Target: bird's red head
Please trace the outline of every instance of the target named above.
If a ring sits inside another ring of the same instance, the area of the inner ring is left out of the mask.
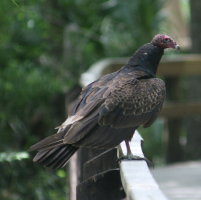
[[[178,50],[180,49],[179,45],[170,37],[168,35],[162,34],[158,34],[156,35],[155,35],[151,42],[154,45],[164,49],[169,48],[177,49]]]

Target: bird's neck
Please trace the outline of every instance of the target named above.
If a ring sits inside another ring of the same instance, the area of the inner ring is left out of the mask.
[[[164,52],[165,51],[161,48],[153,45],[154,44],[149,43],[147,44],[146,44],[137,50],[135,54],[131,57],[126,66],[128,68],[132,68],[133,70],[137,70],[146,72],[151,77],[155,77],[157,71],[158,65]]]

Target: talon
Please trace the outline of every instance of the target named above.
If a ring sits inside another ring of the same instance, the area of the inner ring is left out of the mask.
[[[142,157],[138,156],[132,154],[131,149],[129,143],[128,139],[127,141],[126,139],[125,142],[127,150],[127,155],[125,156],[121,156],[123,157],[118,158],[118,161],[126,160],[130,161],[128,160],[142,160],[146,161],[146,162],[149,168],[150,167],[154,167],[153,163],[148,159],[146,157]]]
[[[148,159],[145,157],[136,156],[132,154],[130,154],[126,156],[123,156],[119,158],[118,159],[117,161],[119,162],[123,160],[131,161],[134,160],[142,160],[146,161],[146,162],[149,168],[150,167],[154,167],[153,163]]]

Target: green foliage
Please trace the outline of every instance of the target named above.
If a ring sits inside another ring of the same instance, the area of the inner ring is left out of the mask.
[[[0,162],[1,173],[3,177],[3,180],[1,176],[0,183],[0,189],[1,187],[0,198],[3,200],[11,200],[34,199],[41,200],[54,199],[65,200],[66,195],[65,194],[66,189],[65,184],[66,180],[66,173],[64,169],[60,170],[56,173],[43,169],[39,166],[34,165],[30,159],[24,159],[22,160],[14,159],[4,162],[5,163]],[[57,174],[64,174],[64,176],[60,176]]]
[[[4,162],[6,161],[11,162],[15,160],[20,160],[29,158],[29,154],[26,152],[12,152],[8,153],[4,152],[2,153],[0,153],[0,162]]]
[[[54,199],[65,199],[64,191],[65,187],[64,181],[66,174],[64,170],[53,172],[35,165],[30,158],[25,159],[26,155],[19,152],[26,151],[29,146],[40,139],[52,133],[55,127],[64,120],[65,113],[64,106],[64,91],[69,88],[77,84],[81,73],[87,69],[92,63],[104,57],[113,56],[126,56],[131,55],[138,46],[148,41],[158,30],[158,23],[161,19],[160,12],[161,0],[128,0],[124,1],[110,0],[109,1],[101,0],[92,1],[86,0],[57,0],[59,1],[40,0],[36,1],[32,0],[27,1],[23,0],[2,0],[0,3],[0,15],[1,19],[0,28],[0,121],[1,138],[0,145],[0,163],[1,167],[0,198],[5,200],[16,199],[37,199],[41,200]]]
[[[158,22],[162,19],[159,12],[161,5],[161,1],[143,0],[132,1],[132,0],[126,1],[109,1],[104,4],[104,8],[108,11],[108,16],[107,14],[102,22],[101,36],[103,44],[107,51],[105,52],[111,56],[122,56],[120,55],[126,56],[134,52],[135,49],[141,45],[148,42],[158,31]]]
[[[37,114],[41,116],[46,115],[47,119],[44,118],[44,122],[43,123],[47,124],[51,121],[55,123],[55,122],[48,118],[53,115],[52,110],[48,110],[52,103],[51,104],[52,99],[56,92],[61,88],[59,80],[54,79],[54,75],[46,70],[35,67],[29,63],[23,64],[20,66],[14,64],[1,71],[0,88],[2,96],[0,102],[1,106],[0,115],[0,127],[4,130],[2,133],[3,139],[1,140],[2,144],[0,150],[4,149],[8,145],[8,141],[3,140],[11,140],[10,145],[14,148],[19,148],[15,145],[20,145],[16,141],[19,137],[23,137],[32,132],[30,129],[31,124]],[[26,139],[29,140],[28,136]]]

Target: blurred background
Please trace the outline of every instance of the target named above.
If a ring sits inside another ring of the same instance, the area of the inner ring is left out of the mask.
[[[80,75],[88,69],[95,62],[106,57],[129,57],[141,45],[148,42],[157,33],[168,33],[181,45],[183,55],[201,52],[201,28],[200,24],[201,18],[201,0],[115,0],[98,0],[94,1],[88,0],[28,0],[0,0],[0,112],[0,167],[1,171],[0,188],[0,200],[22,200],[26,199],[39,200],[51,200],[55,199],[64,200],[68,195],[67,179],[68,175],[65,169],[52,171],[32,163],[32,156],[27,151],[30,145],[53,133],[55,127],[65,120],[68,105],[79,93],[81,88],[79,83]],[[150,160],[159,165],[175,162],[201,158],[201,110],[198,104],[197,113],[168,119],[160,118],[150,129],[140,130],[145,140],[145,153]],[[174,88],[175,84],[179,84],[178,90],[166,98],[170,102],[176,99],[180,102],[192,101],[199,103],[201,95],[201,82],[200,75],[181,77],[167,87]],[[165,54],[176,54],[169,51]]]

